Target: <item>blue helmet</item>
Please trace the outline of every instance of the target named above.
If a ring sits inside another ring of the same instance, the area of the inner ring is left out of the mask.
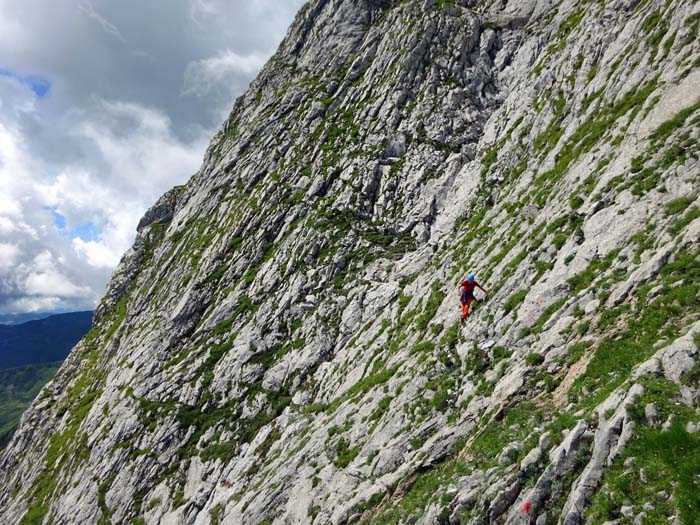
[[[475,276],[472,274],[470,274],[467,279],[470,282],[474,282],[475,280]]]

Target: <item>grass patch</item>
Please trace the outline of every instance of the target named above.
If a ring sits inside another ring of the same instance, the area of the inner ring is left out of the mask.
[[[528,437],[532,428],[542,421],[542,417],[535,404],[530,402],[522,402],[517,405],[507,409],[504,417],[499,421],[494,420],[486,426],[473,442],[470,451],[478,468],[488,468],[496,464],[499,453],[510,443],[516,441],[521,441]],[[524,452],[520,451],[519,456]],[[518,456],[514,461],[519,460]]]
[[[665,205],[665,211],[667,215],[674,215],[680,213],[684,211],[695,201],[695,197],[682,197],[672,201]]]
[[[536,366],[542,364],[544,361],[544,356],[541,355],[536,353],[530,353],[526,356],[525,361],[528,366]]]
[[[416,323],[419,329],[422,331],[426,329],[429,323],[434,317],[439,307],[442,303],[445,297],[445,293],[441,289],[440,283],[436,280],[432,285],[432,290],[421,315],[417,318]]]
[[[523,289],[518,291],[513,294],[505,301],[504,306],[505,312],[508,313],[512,311],[520,305],[528,294],[528,289]]]
[[[338,442],[335,448],[336,453],[336,457],[335,464],[338,468],[345,468],[356,458],[359,453],[360,449],[350,447],[349,443],[345,438],[341,438]]]
[[[637,430],[623,453],[606,472],[603,488],[594,497],[586,518],[594,524],[623,518],[620,513],[621,506],[632,506],[634,515],[644,510],[644,523],[655,524],[666,524],[678,513],[683,525],[693,525],[700,514],[700,480],[697,475],[700,470],[700,436],[686,432],[682,419],[676,419],[667,431],[643,426]],[[658,494],[662,491],[674,497],[659,498]],[[652,500],[655,504],[649,508],[644,505]]]
[[[642,287],[637,291],[636,307],[626,315],[626,322],[621,332],[603,339],[593,355],[584,375],[578,378],[569,392],[572,401],[582,401],[585,406],[595,406],[628,378],[634,366],[648,358],[655,352],[654,345],[658,340],[664,338],[670,341],[678,337],[684,324],[684,318],[688,313],[697,311],[700,307],[700,257],[697,252],[685,251],[676,255],[675,259],[664,266],[660,271],[659,277],[653,281],[662,283],[662,289],[652,302],[647,302],[647,296],[651,283]]]
[[[603,259],[598,259],[591,261],[586,269],[582,272],[568,279],[567,283],[573,288],[572,292],[575,294],[589,287],[596,278],[607,270],[611,266],[613,261],[617,257],[618,251],[613,251]]]
[[[700,102],[697,103],[682,110],[677,113],[670,119],[662,123],[650,136],[651,140],[654,142],[665,142],[674,131],[684,125],[686,120],[694,113],[700,109]]]
[[[678,234],[689,224],[694,220],[700,216],[700,208],[694,206],[687,211],[682,217],[675,221],[673,225],[669,228],[669,232],[674,236]]]

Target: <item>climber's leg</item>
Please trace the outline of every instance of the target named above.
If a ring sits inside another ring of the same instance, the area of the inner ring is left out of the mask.
[[[464,293],[461,298],[462,310],[462,315],[461,320],[463,321],[467,319],[469,315],[470,307],[474,298],[473,294],[469,293]]]
[[[463,319],[465,319],[469,317],[470,308],[473,300],[475,298],[471,295],[467,300],[466,304],[463,305]]]

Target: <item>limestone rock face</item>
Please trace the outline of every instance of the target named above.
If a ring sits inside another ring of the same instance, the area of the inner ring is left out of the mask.
[[[573,524],[639,521],[689,523],[698,514],[691,470],[697,466],[700,387],[700,164],[700,4],[678,0],[548,1],[312,0],[302,8],[280,47],[215,136],[197,175],[159,200],[140,223],[136,241],[115,272],[92,329],[28,411],[10,445],[0,454],[0,522],[29,524],[346,524]],[[485,287],[468,320],[460,325],[457,284],[469,272]]]

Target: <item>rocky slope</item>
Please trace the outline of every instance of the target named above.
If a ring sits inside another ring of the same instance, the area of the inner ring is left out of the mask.
[[[93,327],[28,412],[1,460],[0,519],[3,523],[200,524],[370,523],[467,524],[693,523],[699,513],[700,247],[698,136],[700,129],[700,4],[678,0],[563,1],[313,0],[301,10],[280,48],[235,107],[191,182],[164,195],[141,221],[137,241],[116,270]],[[491,294],[462,327],[458,322],[457,282],[472,271]]]

